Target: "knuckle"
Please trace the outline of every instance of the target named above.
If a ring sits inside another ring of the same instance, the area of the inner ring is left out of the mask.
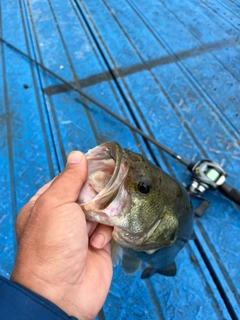
[[[21,210],[18,215],[16,221],[15,225],[16,235],[18,243],[19,243],[19,239],[20,239],[24,231],[31,213],[33,205],[32,201],[30,200]]]
[[[36,201],[35,205],[33,209],[34,214],[35,213],[38,212],[46,212],[53,208],[56,205],[57,201],[56,196],[52,195],[41,195]]]

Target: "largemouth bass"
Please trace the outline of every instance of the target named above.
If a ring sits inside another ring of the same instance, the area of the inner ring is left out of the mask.
[[[86,155],[88,162],[88,177],[79,195],[79,202],[88,220],[111,226],[113,226],[112,254],[113,264],[116,265],[121,258],[124,271],[129,274],[135,273],[141,265],[142,260],[150,265],[143,272],[140,278],[147,278],[156,273],[171,276],[176,275],[176,266],[173,260],[187,241],[192,239],[194,214],[191,202],[188,194],[181,184],[164,172],[141,155],[122,148],[115,142],[107,142],[88,151]]]

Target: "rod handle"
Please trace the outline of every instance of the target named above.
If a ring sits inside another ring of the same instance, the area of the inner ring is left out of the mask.
[[[218,190],[228,198],[237,204],[240,205],[240,191],[237,190],[229,185],[225,182],[223,184],[218,187]]]

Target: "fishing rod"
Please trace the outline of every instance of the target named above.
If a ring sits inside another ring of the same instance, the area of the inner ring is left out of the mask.
[[[67,86],[72,90],[78,93],[89,101],[93,103],[119,121],[143,137],[151,142],[156,146],[186,166],[192,174],[192,180],[190,185],[186,189],[190,195],[203,201],[195,210],[196,215],[201,216],[209,206],[209,201],[200,196],[208,189],[217,189],[229,199],[238,205],[240,205],[240,192],[226,183],[227,174],[219,164],[209,159],[203,159],[195,163],[191,163],[159,142],[151,136],[145,133],[140,129],[131,124],[130,122],[124,119],[79,89],[73,84],[66,81],[62,78],[28,55],[14,46],[4,39],[0,37],[0,41],[36,65]]]
[[[81,90],[80,90],[74,85],[68,82],[59,76],[49,69],[44,66],[40,63],[11,44],[2,38],[0,36],[0,41],[2,42],[18,53],[26,58],[38,66],[43,70],[47,72],[55,78],[57,79],[74,91],[78,93],[88,100],[93,103],[106,112],[125,125],[151,142],[177,160],[186,166],[190,165],[190,163],[179,155],[175,153],[171,150],[165,146],[149,135],[145,133],[140,129],[136,127],[129,122],[118,115],[93,98],[88,95]]]

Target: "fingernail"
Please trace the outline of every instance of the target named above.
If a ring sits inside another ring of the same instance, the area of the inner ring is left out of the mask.
[[[67,162],[68,164],[71,163],[80,163],[82,159],[83,155],[82,152],[78,151],[72,151],[68,156]]]
[[[91,238],[90,242],[91,240],[91,245],[96,248],[99,249],[101,249],[103,247],[105,239],[104,235],[100,233],[99,233],[95,235]]]

